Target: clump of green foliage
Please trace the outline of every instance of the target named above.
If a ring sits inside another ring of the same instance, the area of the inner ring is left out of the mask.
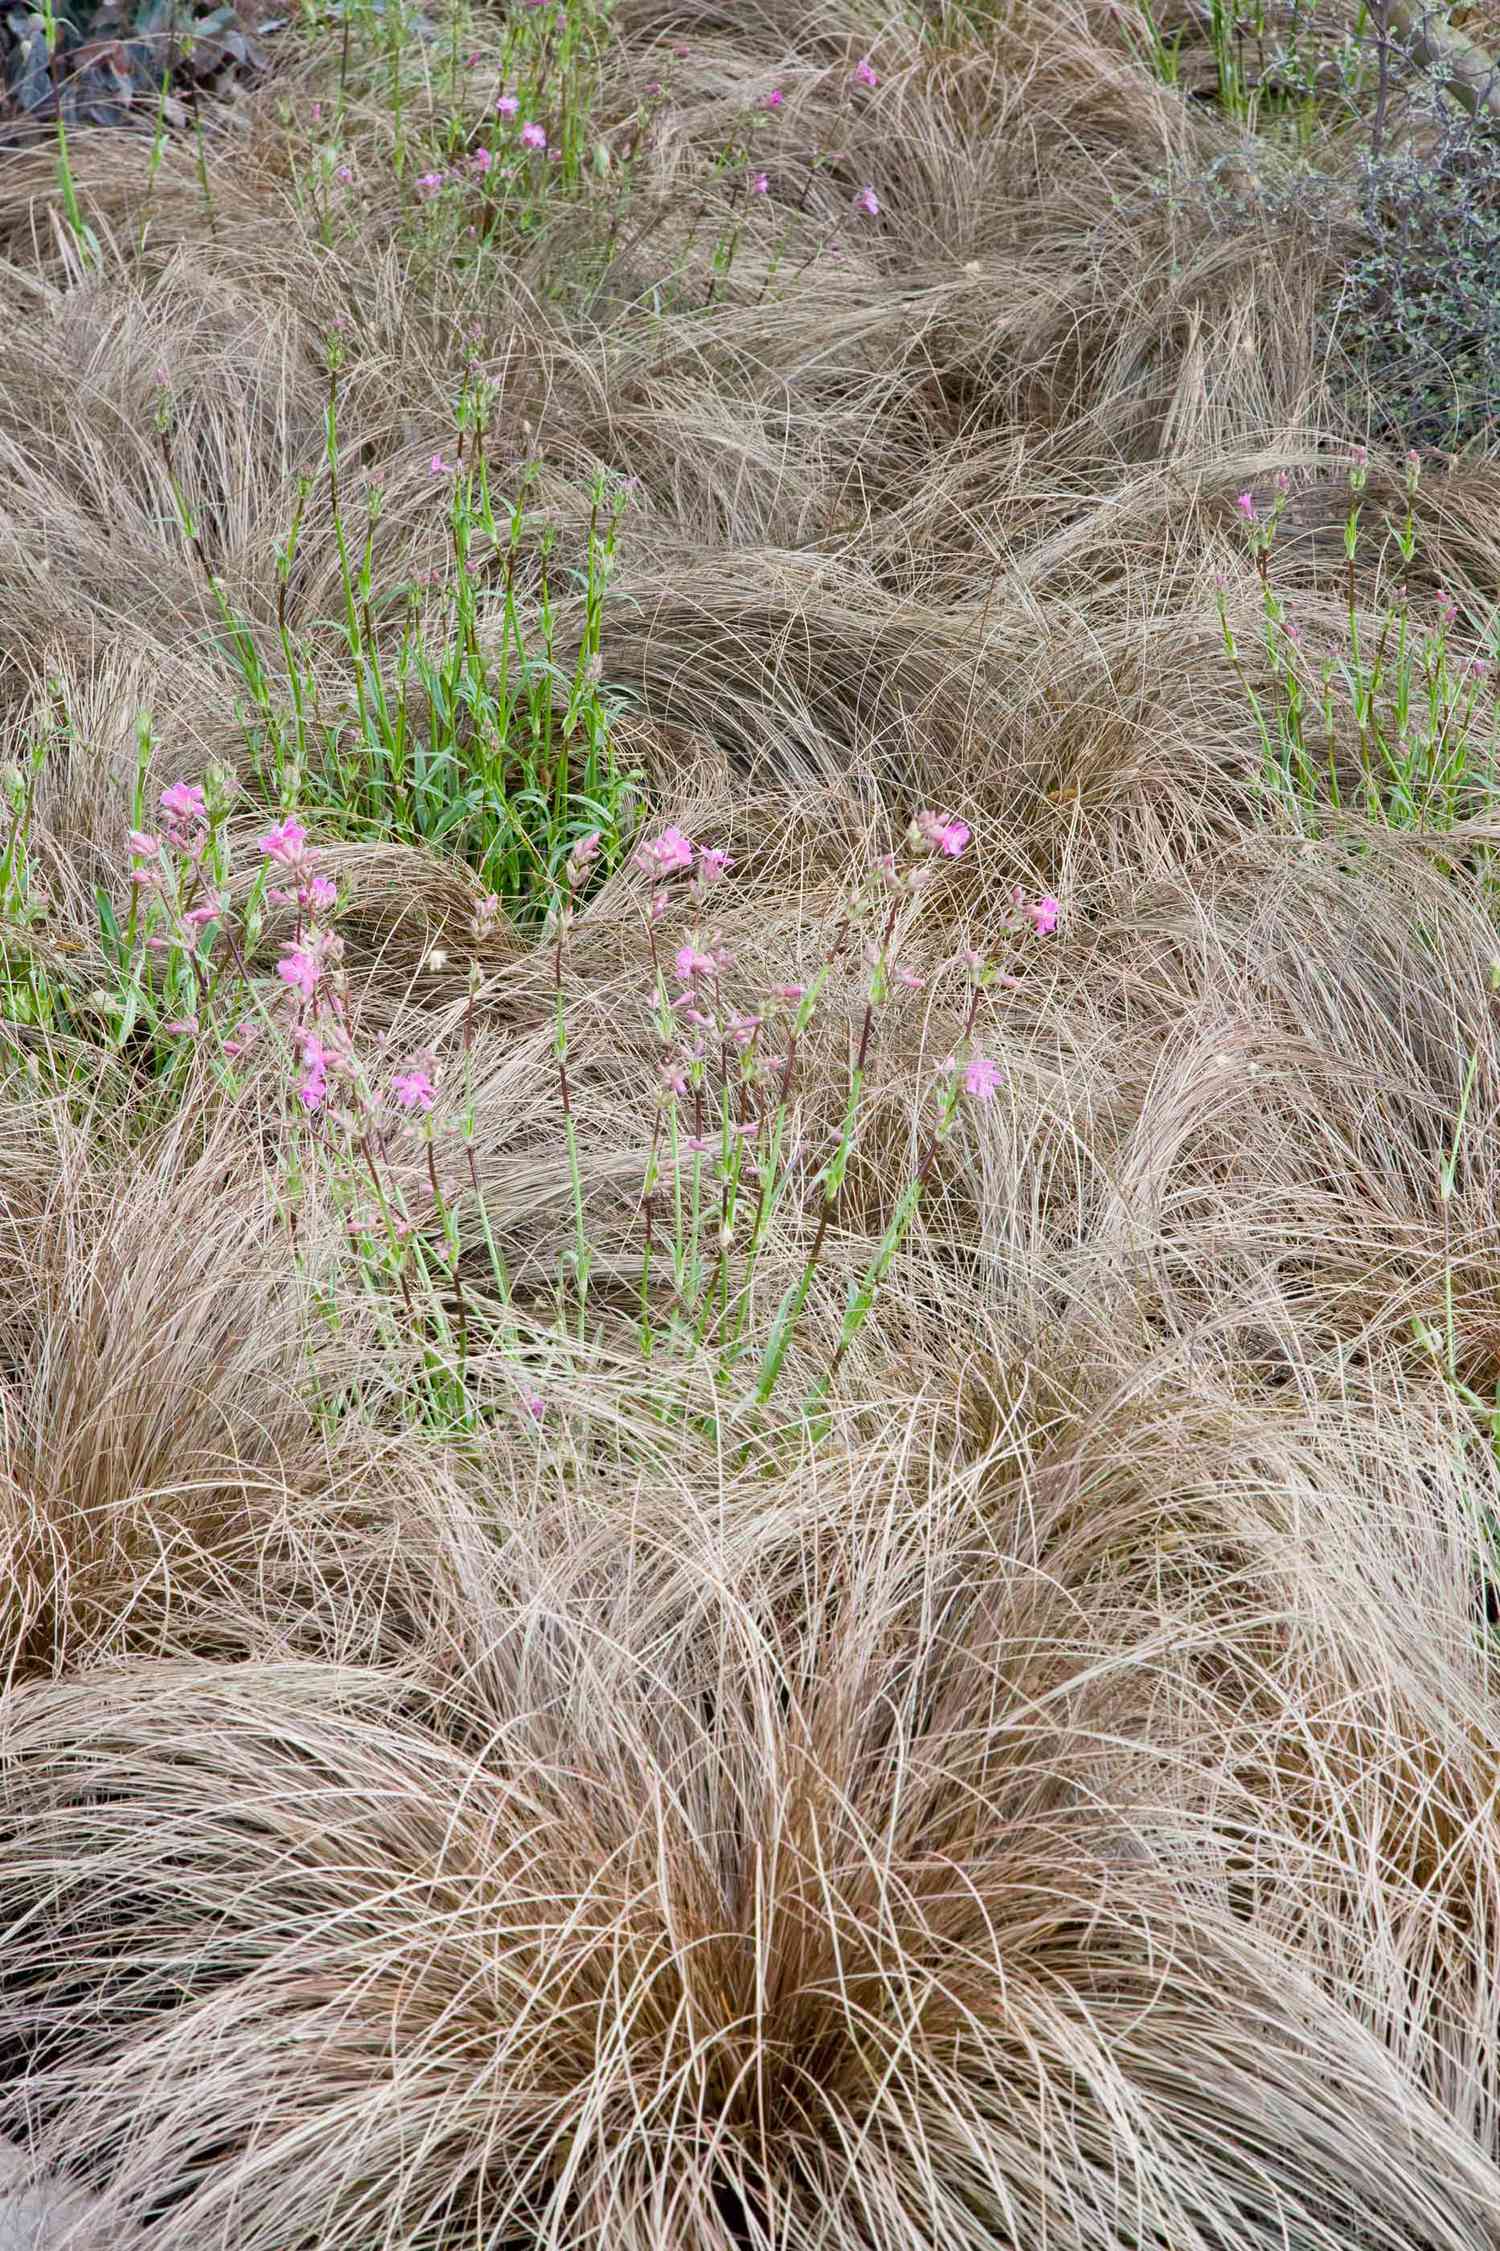
[[[1372,148],[1360,166],[1360,208],[1366,243],[1346,269],[1340,329],[1371,405],[1377,432],[1393,441],[1458,451],[1482,440],[1500,410],[1500,136],[1492,123],[1457,106],[1438,85],[1429,94],[1426,119],[1394,148]]]

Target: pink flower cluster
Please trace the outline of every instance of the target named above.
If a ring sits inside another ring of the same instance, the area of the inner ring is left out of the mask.
[[[733,963],[719,932],[693,928],[683,938],[670,955],[670,970],[677,989],[673,996],[663,995],[664,1013],[657,1026],[669,1049],[661,1071],[664,1092],[682,1097],[693,1091],[700,1113],[705,1070],[710,1051],[741,1056],[747,1084],[765,1065],[750,1060],[763,1020],[762,1013],[730,1007],[722,992],[722,979]],[[674,875],[694,874],[690,895],[700,911],[733,864],[726,849],[697,845],[675,824],[640,846],[634,864],[651,882],[650,918],[654,927],[666,911],[670,900],[666,886]],[[686,1144],[690,1153],[703,1154],[719,1143],[703,1136],[701,1129]],[[742,1119],[730,1130],[741,1137],[756,1132],[755,1122]],[[778,1066],[781,1058],[765,1059]],[[794,988],[799,1001],[803,988]]]
[[[165,836],[175,848],[189,852],[195,857],[200,854],[207,837],[207,814],[205,794],[202,786],[178,781],[161,792],[158,802]]]
[[[301,1069],[296,1094],[308,1113],[322,1113],[338,1091],[357,1108],[369,1103],[351,1032],[342,968],[344,950],[342,938],[328,924],[338,911],[337,885],[318,869],[319,853],[310,845],[306,828],[294,815],[287,814],[259,840],[261,857],[285,873],[289,882],[268,887],[268,899],[297,909],[295,937],[283,946],[275,972],[296,1012],[289,1036]],[[391,1097],[401,1110],[431,1112],[438,1094],[428,1071],[412,1065],[392,1077]]]
[[[725,850],[698,846],[675,824],[639,847],[634,860],[635,869],[648,876],[652,883],[651,918],[655,923],[667,909],[667,894],[664,887],[672,876],[695,872],[695,889],[700,899],[721,879],[733,863]]]
[[[637,852],[636,865],[656,881],[662,881],[673,874],[689,870],[693,863],[695,846],[680,828],[670,825],[657,837],[643,844]]]
[[[969,824],[955,817],[924,810],[916,814],[910,834],[914,849],[924,845],[930,850],[948,858],[957,858],[963,853],[972,838]]]
[[[309,847],[307,829],[292,815],[286,816],[260,840],[260,855],[287,873],[291,883],[269,887],[267,896],[274,904],[295,905],[311,919],[331,912],[336,905],[336,885],[325,875],[317,872],[318,853]]]
[[[692,1134],[679,1144],[692,1156],[719,1151],[723,1133],[746,1145],[756,1140],[765,1121],[756,1088],[770,1086],[772,1102],[784,1099],[798,1043],[808,1027],[814,991],[828,973],[832,956],[812,986],[800,982],[775,985],[750,1009],[733,1007],[725,991],[725,973],[732,965],[717,932],[691,926],[661,963],[675,990],[663,989],[659,1029],[666,1048],[660,1079],[665,1099],[691,1102]],[[923,809],[911,821],[900,854],[879,860],[850,911],[867,922],[862,954],[870,968],[863,1051],[868,1043],[871,1015],[899,990],[922,991],[928,978],[895,960],[904,901],[970,847],[972,828],[955,814]],[[957,1053],[947,1059],[938,1088],[941,1139],[962,1098],[989,1103],[1003,1084],[1002,1066],[970,1045],[970,1036],[987,990],[1014,987],[1020,980],[974,951],[959,957],[970,978],[970,998]],[[653,926],[669,905],[672,878],[696,875],[691,894],[701,911],[707,890],[729,864],[722,853],[698,846],[681,828],[670,825],[639,847],[635,865],[650,881]],[[1001,925],[1014,936],[1048,937],[1057,929],[1061,908],[1051,893],[1029,899],[1017,888]],[[722,1125],[722,1094],[711,1085],[716,1057],[727,1077],[729,1125]],[[770,1054],[767,1026],[783,1024],[782,1054]]]
[[[331,1077],[349,1082],[354,1076],[355,1060],[346,1028],[339,1023],[320,1032],[309,1025],[296,1025],[292,1037],[302,1074],[297,1088],[298,1098],[309,1112],[318,1112],[328,1103]]]
[[[296,935],[284,945],[275,972],[295,1013],[289,1036],[302,1072],[295,1091],[305,1110],[321,1112],[330,1100],[332,1081],[351,1085],[357,1074],[341,974],[343,942],[328,925],[338,908],[337,886],[319,867],[320,854],[310,845],[306,828],[294,814],[287,814],[259,839],[259,854],[286,879],[268,886],[266,896],[272,903],[297,909]]]
[[[577,840],[569,852],[565,865],[564,878],[568,893],[572,897],[584,881],[588,872],[599,860],[602,848],[602,832],[595,829]]]
[[[160,956],[178,948],[196,992],[203,990],[205,970],[200,949],[205,931],[223,920],[228,904],[225,896],[216,886],[209,851],[211,828],[205,791],[201,785],[177,781],[158,795],[159,831],[129,830],[127,841],[131,857],[130,881],[138,900],[148,900],[144,948]],[[195,1014],[175,1017],[162,1028],[177,1037],[197,1031]]]
[[[397,1103],[408,1112],[417,1107],[426,1114],[433,1109],[436,1099],[436,1089],[430,1076],[425,1070],[412,1067],[395,1075],[392,1082],[392,1092]]]

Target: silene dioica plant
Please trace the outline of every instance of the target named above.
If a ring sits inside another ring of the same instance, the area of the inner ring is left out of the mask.
[[[657,1065],[638,1206],[639,1263],[632,1315],[599,1303],[569,1044],[570,938],[604,848],[592,831],[573,843],[555,886],[544,941],[550,965],[558,1132],[571,1192],[570,1241],[549,1281],[512,1274],[491,1226],[476,1164],[470,1047],[482,977],[475,965],[456,1055],[394,1058],[362,1032],[345,965],[339,890],[301,818],[288,811],[262,833],[243,906],[232,906],[226,787],[212,776],[206,785],[179,780],[158,795],[154,820],[129,832],[129,900],[116,917],[122,1024],[136,1022],[235,1090],[253,1068],[284,1090],[287,1212],[294,1243],[307,1197],[330,1197],[381,1334],[412,1363],[423,1412],[449,1430],[472,1429],[499,1410],[540,1420],[607,1333],[632,1337],[647,1377],[692,1364],[710,1370],[715,1406],[706,1417],[756,1430],[796,1368],[796,1420],[825,1430],[832,1393],[967,1105],[992,1101],[1003,1075],[981,1040],[984,1008],[1017,984],[1027,944],[1056,930],[1059,902],[1012,895],[1000,959],[968,952],[937,973],[953,980],[959,1035],[930,1084],[910,1171],[891,1197],[883,1231],[849,1286],[837,1335],[818,1366],[799,1338],[803,1315],[834,1238],[868,1099],[876,1019],[929,981],[907,965],[903,953],[935,885],[971,843],[963,820],[920,811],[896,850],[876,856],[847,899],[829,947],[804,982],[758,988],[740,979],[715,915],[733,868],[727,854],[670,826],[641,844],[625,874],[641,913]],[[811,1164],[796,1126],[799,1060],[832,983],[857,965],[864,992],[840,1124],[821,1161]],[[760,1273],[774,1229],[800,1243],[793,1275],[771,1307]],[[282,924],[274,969],[257,968],[249,934],[270,931]],[[496,894],[478,896],[474,935],[482,938],[503,912]]]
[[[1405,456],[1405,507],[1383,536],[1379,598],[1362,617],[1357,588],[1369,474],[1367,450],[1358,446],[1346,464],[1348,495],[1344,529],[1343,645],[1315,665],[1273,569],[1277,538],[1291,494],[1290,481],[1278,475],[1268,500],[1248,491],[1238,494],[1235,508],[1257,572],[1268,685],[1256,686],[1228,616],[1227,589],[1220,583],[1217,600],[1223,644],[1254,713],[1262,750],[1262,784],[1269,803],[1305,836],[1343,834],[1353,852],[1362,849],[1343,814],[1382,828],[1458,832],[1449,872],[1476,875],[1493,908],[1498,897],[1490,847],[1464,838],[1461,824],[1492,813],[1500,780],[1500,690],[1493,614],[1478,618],[1444,588],[1419,607],[1409,585],[1417,551],[1416,508],[1422,465],[1414,449]],[[1500,1455],[1500,1385],[1486,1398],[1466,1379],[1460,1352],[1451,1243],[1443,1266],[1441,1318],[1413,1317],[1411,1336],[1490,1447]],[[1476,1044],[1463,1061],[1449,1151],[1439,1171],[1438,1189],[1446,1231],[1482,1056]],[[1499,952],[1490,968],[1487,1007],[1500,1008]]]
[[[1354,813],[1383,827],[1446,830],[1493,805],[1496,787],[1497,713],[1493,619],[1463,616],[1459,599],[1442,589],[1424,605],[1412,593],[1420,461],[1414,450],[1406,457],[1404,510],[1393,526],[1372,535],[1364,522],[1369,470],[1362,446],[1347,462],[1342,646],[1315,660],[1289,598],[1275,582],[1275,547],[1292,487],[1280,473],[1269,498],[1242,491],[1235,506],[1258,575],[1265,674],[1257,686],[1230,621],[1226,585],[1218,583],[1217,604],[1223,646],[1249,703],[1260,738],[1263,784],[1269,800],[1311,836],[1335,826],[1341,813]],[[1374,621],[1360,611],[1357,568],[1370,540],[1380,541]]]
[[[382,592],[376,558],[385,487],[379,472],[365,480],[357,502],[347,494],[339,437],[341,338],[331,338],[323,465],[339,579],[339,615],[317,638],[299,629],[291,593],[314,479],[304,478],[277,558],[273,646],[236,605],[213,565],[174,463],[171,398],[164,386],[158,409],[159,438],[183,534],[220,616],[223,650],[239,677],[250,774],[266,798],[319,816],[335,834],[427,845],[463,859],[522,927],[539,926],[575,837],[595,831],[607,870],[620,864],[638,823],[635,780],[617,761],[611,729],[616,713],[602,682],[601,633],[628,483],[601,473],[592,480],[582,554],[563,565],[553,530],[529,517],[533,469],[524,468],[509,502],[499,494],[485,445],[490,395],[482,384],[467,385],[458,402],[454,455],[432,453],[426,472],[446,522],[444,569]],[[579,616],[569,657],[562,656],[563,593]]]

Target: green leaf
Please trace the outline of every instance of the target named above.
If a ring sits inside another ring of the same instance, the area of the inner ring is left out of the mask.
[[[113,905],[107,892],[103,887],[96,887],[95,893],[101,933],[107,950],[111,951],[118,961],[123,952],[123,938]]]

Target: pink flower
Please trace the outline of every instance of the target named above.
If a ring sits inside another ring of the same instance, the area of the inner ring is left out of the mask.
[[[159,805],[162,812],[176,821],[202,819],[206,812],[205,794],[201,786],[178,782],[161,792]]]
[[[964,1071],[964,1084],[966,1092],[971,1096],[981,1100],[989,1100],[1002,1082],[1002,1074],[999,1068],[993,1061],[986,1058],[977,1057],[970,1060]]]
[[[423,1112],[431,1112],[436,1099],[436,1090],[429,1075],[421,1069],[413,1068],[395,1076],[392,1083],[392,1092],[399,1105],[407,1111],[420,1107]]]
[[[939,815],[928,810],[917,813],[909,840],[915,845],[926,843],[928,848],[946,857],[956,858],[963,853],[971,839],[971,830],[968,824],[956,817]]]
[[[337,167],[334,174],[334,178],[339,184],[346,185],[350,184],[353,179],[352,167],[346,163]]]
[[[303,1075],[298,1087],[298,1096],[309,1111],[318,1111],[327,1099],[330,1073],[348,1072],[353,1064],[347,1037],[337,1038],[335,1047],[329,1047],[311,1030],[305,1029],[294,1036],[299,1052]]]
[[[656,838],[645,843],[638,854],[638,862],[645,871],[659,878],[691,868],[695,849],[693,844],[677,826],[669,826]]]
[[[697,976],[714,976],[717,972],[717,967],[711,955],[704,953],[690,943],[685,943],[677,951],[674,957],[674,968],[677,976],[685,985]]]
[[[517,116],[519,109],[519,98],[511,94],[502,94],[498,99],[496,105],[497,113],[503,118],[512,119]]]
[[[433,170],[418,176],[416,183],[418,190],[429,195],[436,193],[444,184],[445,175],[439,171]]]
[[[765,97],[762,105],[766,110],[775,112],[783,106],[785,97],[782,89],[776,87]]]
[[[764,196],[768,194],[768,175],[762,171],[753,175],[750,185],[750,192],[755,195]]]
[[[430,458],[429,475],[435,478],[453,472],[454,465],[447,462],[440,452],[435,454]]]
[[[904,967],[897,967],[894,972],[895,981],[907,989],[919,990],[924,988],[926,980],[923,976]]]
[[[299,993],[305,1001],[310,1001],[316,992],[321,974],[320,964],[315,953],[303,946],[291,946],[286,949],[283,958],[277,965],[277,974],[288,987]]]
[[[196,1036],[199,1027],[196,1019],[192,1018],[170,1020],[161,1027],[166,1036],[178,1037]]]
[[[298,902],[313,913],[325,912],[332,909],[337,900],[337,887],[331,879],[321,875],[314,875],[308,883],[299,890]]]
[[[1451,628],[1458,618],[1458,606],[1456,600],[1445,590],[1439,589],[1435,597],[1435,604],[1440,622],[1444,628]]]
[[[545,151],[547,144],[546,130],[540,123],[528,122],[521,127],[520,138],[524,147],[537,152]]]
[[[522,1393],[521,1404],[524,1412],[534,1421],[540,1422],[546,1413],[546,1402],[539,1393]]]
[[[771,991],[773,997],[789,1005],[796,1005],[805,998],[807,988],[804,984],[789,983],[772,986]]]
[[[149,833],[132,829],[128,835],[128,842],[132,853],[140,857],[155,856],[158,851],[158,840]]]
[[[581,882],[586,869],[598,860],[601,850],[601,832],[596,829],[575,842],[568,856],[565,873],[570,888]]]
[[[1257,515],[1256,503],[1253,493],[1244,490],[1236,497],[1236,508],[1243,519],[1248,523],[1255,523]]]
[[[726,1027],[730,1038],[737,1047],[746,1047],[761,1026],[761,1019],[757,1016],[736,1011],[730,1014]]]
[[[684,1138],[682,1146],[688,1153],[699,1156],[709,1154],[718,1148],[719,1144],[717,1137],[697,1135]]]
[[[305,848],[308,831],[293,815],[288,815],[259,840],[259,850],[263,856],[289,868],[300,868],[305,862]]]
[[[873,186],[865,185],[855,197],[855,207],[871,218],[879,215],[881,206]]]
[[[712,848],[700,848],[698,859],[699,874],[705,885],[719,881],[732,864],[728,851]]]
[[[487,147],[481,146],[474,152],[471,162],[473,170],[481,176],[487,174],[494,161],[491,153]]]
[[[1060,903],[1054,896],[1047,895],[1025,909],[1038,936],[1051,935],[1056,929],[1060,912]]]
[[[878,76],[867,55],[856,64],[853,74],[853,80],[866,88],[873,89],[879,84]]]

